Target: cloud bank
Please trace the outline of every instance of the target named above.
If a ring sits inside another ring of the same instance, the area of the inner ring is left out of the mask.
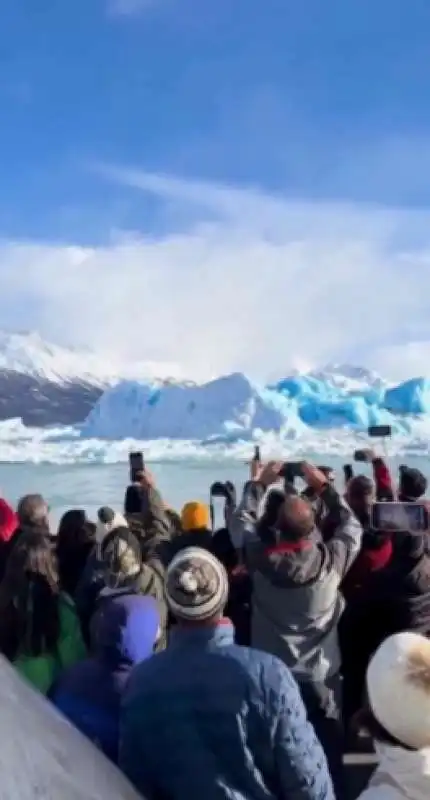
[[[151,196],[167,208],[171,232],[155,237],[142,232],[113,235],[102,248],[47,243],[3,241],[0,247],[0,280],[5,321],[9,328],[38,328],[43,335],[59,342],[89,346],[109,356],[179,362],[188,375],[204,378],[239,369],[259,379],[269,379],[294,367],[318,365],[335,360],[349,360],[376,367],[393,380],[430,371],[430,299],[430,212],[338,204],[298,202],[260,192],[110,167],[97,168],[102,177]]]

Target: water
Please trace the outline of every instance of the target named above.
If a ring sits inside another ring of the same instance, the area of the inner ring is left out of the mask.
[[[52,522],[56,523],[64,511],[70,508],[85,508],[93,519],[100,505],[108,504],[122,510],[125,487],[128,481],[128,464],[75,464],[67,465],[20,463],[0,463],[0,493],[13,504],[23,495],[30,492],[39,492],[50,502]],[[248,468],[243,462],[225,459],[205,462],[190,459],[178,462],[159,462],[149,465],[166,502],[178,511],[186,501],[195,500],[207,502],[210,485],[216,480],[232,480],[239,492],[249,473]],[[321,456],[309,452],[307,459],[316,463],[323,463],[333,467],[338,475],[338,484],[342,487],[342,465],[348,458]],[[408,456],[407,463],[421,469],[426,475],[430,476],[430,463],[428,457]],[[405,462],[405,456],[391,458],[389,462],[395,476],[399,464]],[[357,464],[354,471],[370,473],[367,465]]]

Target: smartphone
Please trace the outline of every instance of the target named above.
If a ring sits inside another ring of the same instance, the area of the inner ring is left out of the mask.
[[[399,531],[408,531],[412,533],[419,533],[428,531],[429,525],[429,513],[427,508],[423,505],[416,503],[386,502],[377,502],[372,505],[371,518],[371,526],[373,530],[388,533],[393,533]]]
[[[354,461],[358,462],[367,463],[368,461],[368,457],[366,451],[362,450],[359,449],[354,452]]]
[[[325,476],[330,483],[334,485],[336,478],[335,471],[333,468],[326,466],[322,465],[317,467]]]
[[[210,490],[210,498],[217,497],[225,498],[228,496],[228,492],[224,483],[220,481],[216,481],[211,485]]]
[[[391,437],[392,433],[392,427],[389,425],[382,425],[378,426],[370,426],[368,429],[368,436],[372,438],[384,438]]]
[[[130,477],[130,481],[134,484],[137,480],[138,474],[142,472],[145,469],[143,453],[141,452],[133,452],[129,454]]]
[[[303,471],[302,466],[303,462],[286,462],[283,466],[280,472],[280,476],[284,478],[288,483],[293,483],[296,478],[302,477]]]
[[[260,447],[256,445],[254,455],[254,459],[252,459],[256,462],[261,462],[261,454]]]

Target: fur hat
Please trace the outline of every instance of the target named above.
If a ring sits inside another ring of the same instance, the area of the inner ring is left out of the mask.
[[[122,514],[116,512],[111,508],[106,506],[99,508],[97,513],[96,542],[100,545],[106,535],[115,529],[127,527],[127,522]]]
[[[228,577],[225,568],[217,558],[209,552],[199,547],[189,547],[179,552],[173,559],[168,568],[166,576],[166,597],[169,608],[176,618],[195,622],[207,620],[222,612],[227,602],[229,589]]]
[[[380,646],[371,660],[367,672],[367,692],[371,710],[376,720],[392,737],[407,747],[418,750],[430,746],[430,641],[422,635],[410,632],[402,632],[387,638]]]
[[[103,565],[103,569],[106,585],[110,589],[116,589],[128,584],[138,576],[142,570],[142,559],[140,543],[137,537],[126,527],[116,528],[106,535],[100,545],[100,559]]]

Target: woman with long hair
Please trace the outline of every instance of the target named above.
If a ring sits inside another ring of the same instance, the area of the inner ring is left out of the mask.
[[[52,541],[41,532],[26,532],[18,541],[10,554],[4,578],[0,586],[0,650],[24,677],[43,693],[47,693],[52,683],[64,668],[85,657],[86,653],[79,622],[72,600],[60,590],[57,559]]]
[[[76,509],[71,509],[64,514],[60,521],[56,541],[56,548],[61,588],[73,598],[87,561],[88,557],[93,550],[95,543],[96,525],[88,520],[84,510]]]

